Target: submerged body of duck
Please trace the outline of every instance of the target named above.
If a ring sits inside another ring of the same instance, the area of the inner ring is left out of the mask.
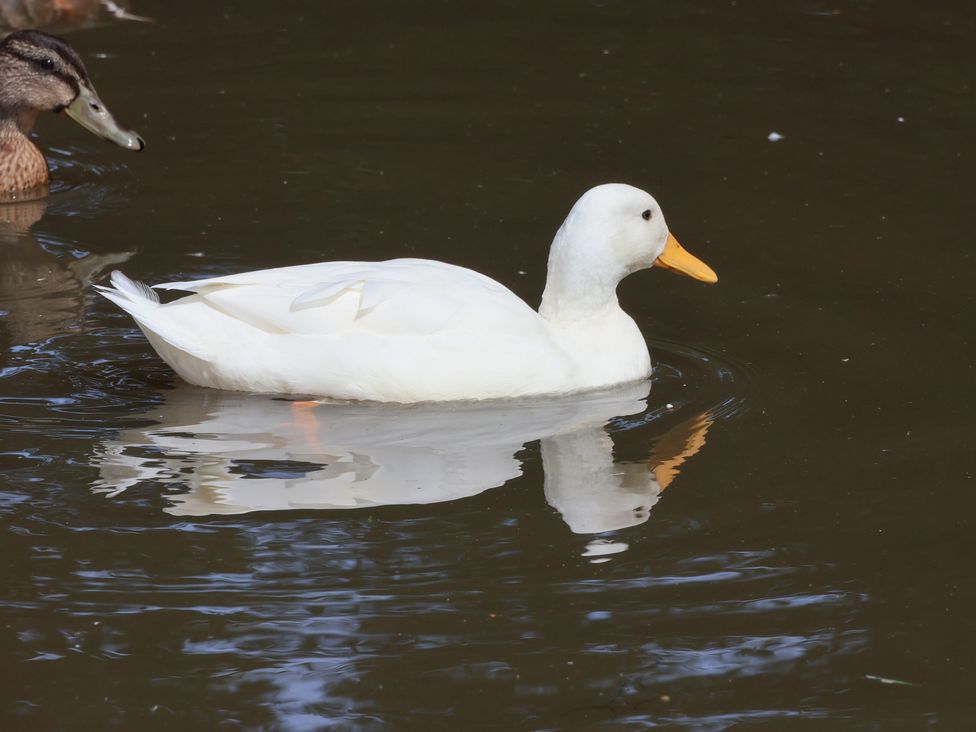
[[[382,262],[332,262],[280,268],[186,282],[165,283],[154,287],[195,293],[164,305],[153,290],[116,272],[103,294],[132,315],[160,356],[186,381],[198,385],[239,391],[312,394],[340,399],[410,402],[502,398],[571,393],[648,378],[651,367],[647,345],[637,325],[619,306],[615,290],[622,277],[653,265],[664,266],[710,283],[718,280],[713,271],[679,246],[669,232],[656,201],[644,191],[619,183],[592,188],[578,201],[555,236],[550,253],[546,287],[538,313],[500,283],[471,270],[435,261],[407,258]]]

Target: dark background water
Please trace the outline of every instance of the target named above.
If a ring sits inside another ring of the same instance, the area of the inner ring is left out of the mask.
[[[70,33],[107,105],[148,140],[139,157],[107,146],[62,119],[42,117],[37,130],[57,181],[45,206],[5,207],[0,278],[0,557],[0,719],[5,728],[548,729],[725,728],[745,726],[893,729],[966,728],[974,712],[973,458],[973,260],[969,219],[974,182],[973,12],[967,3],[848,2],[373,3],[133,2],[153,23],[112,22]],[[656,271],[632,276],[620,289],[621,300],[649,337],[658,367],[649,397],[478,412],[315,411],[312,421],[290,403],[187,389],[157,360],[127,317],[93,295],[87,282],[123,259],[126,273],[151,282],[335,258],[433,257],[480,269],[537,303],[551,234],[582,190],[605,181],[631,182],[655,193],[676,236],[720,273],[714,288]],[[351,477],[388,481],[367,506],[340,511]],[[678,474],[659,497],[661,463],[683,458]],[[406,488],[430,492],[429,504],[403,499]]]

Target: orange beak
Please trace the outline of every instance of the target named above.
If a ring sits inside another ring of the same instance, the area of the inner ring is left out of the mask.
[[[669,233],[664,250],[655,262],[653,266],[665,268],[707,283],[716,283],[718,279],[717,274],[706,264],[683,248],[673,236]]]

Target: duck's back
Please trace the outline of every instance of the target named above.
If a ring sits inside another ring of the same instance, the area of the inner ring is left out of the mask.
[[[381,262],[330,262],[258,271],[194,281],[159,284],[155,288],[193,292],[199,299],[194,301],[211,306],[229,317],[263,330],[280,333],[334,335],[349,331],[391,336],[430,336],[463,323],[471,327],[473,317],[485,327],[496,321],[507,327],[529,327],[535,334],[541,323],[537,314],[509,290],[494,280],[468,269],[431,260],[398,259]]]

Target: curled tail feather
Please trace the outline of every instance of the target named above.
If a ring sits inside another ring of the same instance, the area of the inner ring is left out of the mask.
[[[211,361],[207,350],[194,335],[165,315],[165,307],[160,304],[158,293],[146,284],[129,278],[120,271],[116,270],[111,273],[111,286],[95,286],[97,291],[132,316],[150,340],[158,339],[177,351],[193,356],[204,361]]]
[[[160,302],[158,293],[141,281],[132,280],[119,270],[113,270],[111,274],[111,281],[116,291],[123,293],[129,300],[145,300],[157,304]]]

